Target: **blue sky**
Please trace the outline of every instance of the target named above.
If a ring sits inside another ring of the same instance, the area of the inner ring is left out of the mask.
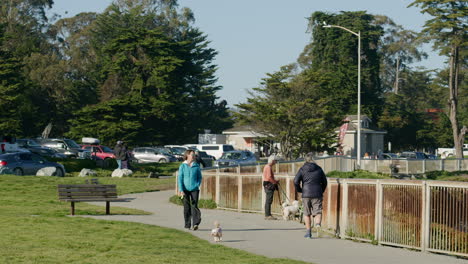
[[[258,86],[267,73],[276,72],[281,66],[294,62],[310,39],[310,34],[306,33],[307,27],[307,18],[315,11],[337,12],[342,11],[359,11],[366,10],[368,13],[386,15],[405,28],[419,32],[429,16],[422,15],[419,8],[406,8],[413,1],[407,0],[329,0],[323,1],[309,0],[179,0],[179,7],[188,7],[195,13],[195,25],[208,35],[212,47],[219,52],[215,62],[218,66],[217,76],[218,82],[224,89],[217,93],[220,98],[227,100],[229,107],[245,101],[248,96],[246,90]],[[52,11],[65,17],[69,17],[81,12],[102,12],[113,0],[82,0],[78,1],[62,0],[54,0],[55,4]],[[431,69],[444,67],[445,58],[438,56],[436,52],[431,52],[430,46],[426,46],[425,50],[430,53],[428,59],[415,65],[424,66]]]

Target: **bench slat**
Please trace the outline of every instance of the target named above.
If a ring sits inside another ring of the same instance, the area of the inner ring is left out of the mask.
[[[116,185],[114,184],[107,184],[109,185],[103,184],[70,184],[66,185],[62,184],[60,184],[59,183],[58,188],[77,188],[88,187],[93,188],[112,187],[116,187]]]
[[[68,184],[66,185],[62,184],[57,186],[58,188],[58,197],[60,201],[71,202],[71,214],[74,215],[74,202],[106,202],[106,214],[110,214],[110,207],[109,202],[129,201],[125,198],[118,198],[116,185],[90,184]]]
[[[113,202],[124,201],[128,201],[128,199],[122,198],[105,198],[87,199],[82,199],[76,198],[78,199],[64,199],[61,201],[72,202],[81,202],[79,201],[86,202],[107,202],[105,201]]]
[[[70,192],[62,191],[64,192],[59,192],[60,195],[86,195],[90,194],[99,195],[117,195],[117,192],[115,191],[82,191]]]
[[[106,199],[110,199],[119,198],[115,195],[111,196],[102,196],[92,195],[86,196],[68,195],[60,195],[59,198],[59,200],[66,199],[96,199],[101,198]]]

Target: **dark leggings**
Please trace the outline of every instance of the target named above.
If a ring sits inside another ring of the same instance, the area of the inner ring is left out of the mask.
[[[274,190],[269,189],[265,188],[264,189],[266,194],[265,207],[265,216],[271,216],[271,207],[273,200]]]
[[[201,221],[201,213],[198,207],[199,194],[199,190],[195,190],[197,191],[184,191],[184,197],[183,202],[184,208],[184,212],[185,228],[189,228],[192,226],[199,225]]]

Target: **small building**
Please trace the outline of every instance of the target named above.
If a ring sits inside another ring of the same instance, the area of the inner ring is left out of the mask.
[[[223,131],[222,134],[226,136],[226,144],[232,145],[235,149],[244,150],[248,150],[252,152],[261,154],[262,153],[268,153],[267,147],[268,148],[270,144],[264,144],[266,143],[260,139],[268,137],[261,133],[254,131],[251,126],[239,126]]]
[[[378,128],[374,125],[369,117],[365,115],[361,115],[361,156],[363,156],[367,151],[371,156],[372,154],[376,155],[384,150],[384,137],[387,131]],[[346,156],[357,156],[357,132],[358,124],[357,115],[348,115],[344,120],[344,124],[335,131],[339,137],[339,146],[337,151]]]

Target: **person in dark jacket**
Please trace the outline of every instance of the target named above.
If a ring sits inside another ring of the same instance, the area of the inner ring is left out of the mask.
[[[195,152],[195,160],[198,164],[202,166],[202,168],[203,168],[207,167],[205,162],[204,161],[201,157],[201,155],[198,149]]]
[[[125,146],[123,141],[117,141],[117,143],[113,151],[118,165],[118,169],[120,169],[127,168],[126,163],[126,162],[128,158],[127,147]]]
[[[323,193],[325,192],[327,185],[327,179],[321,167],[314,162],[312,153],[308,153],[305,158],[305,164],[300,168],[295,177],[294,182],[295,188],[297,192],[302,193],[303,205],[304,219],[306,227],[306,233],[305,238],[311,238],[311,215],[314,217],[316,228],[319,229],[321,224],[322,212],[322,207]]]

